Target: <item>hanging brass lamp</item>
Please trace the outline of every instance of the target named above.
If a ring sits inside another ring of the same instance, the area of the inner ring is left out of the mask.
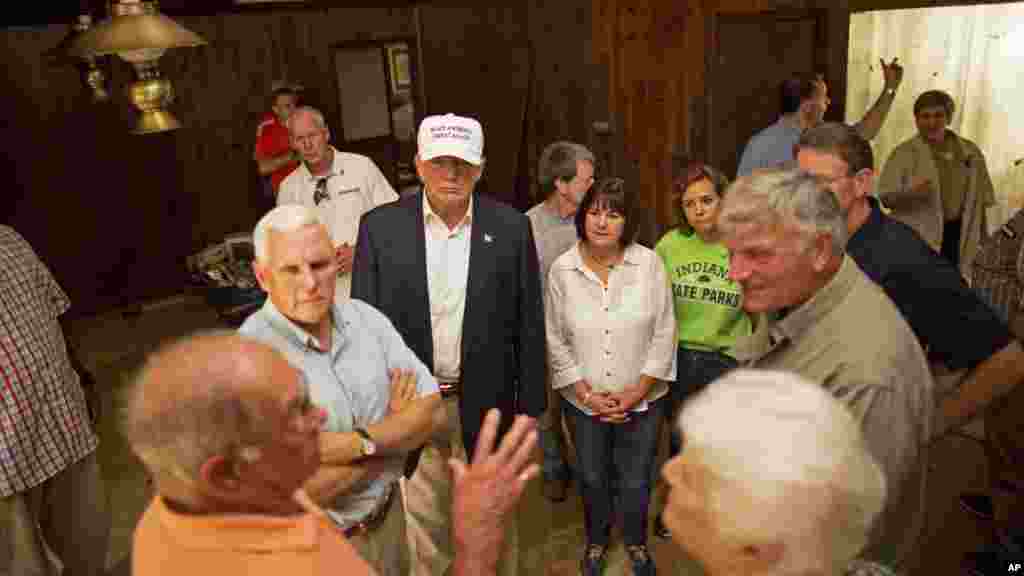
[[[161,132],[177,129],[182,125],[166,108],[174,98],[172,84],[159,72],[158,61],[167,49],[201,46],[207,44],[204,39],[159,13],[157,1],[119,0],[110,4],[110,18],[75,38],[68,52],[73,56],[84,58],[115,54],[132,65],[135,71],[135,80],[127,89],[129,98],[140,113],[133,133],[138,134]]]
[[[94,103],[106,102],[111,98],[107,88],[107,75],[94,56],[81,58],[70,55],[69,50],[76,38],[88,31],[92,26],[92,17],[88,14],[80,14],[72,25],[68,35],[56,46],[45,53],[44,57],[49,64],[55,66],[72,66],[78,69],[81,74],[83,85],[89,89],[91,98]]]

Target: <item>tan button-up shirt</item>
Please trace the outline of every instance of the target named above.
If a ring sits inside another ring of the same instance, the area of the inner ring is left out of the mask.
[[[845,256],[840,270],[825,287],[779,321],[764,315],[757,316],[753,335],[739,341],[734,349],[739,360],[750,367],[791,371],[820,384],[848,406],[860,423],[869,449],[881,465],[887,480],[887,504],[874,526],[863,557],[900,568],[916,548],[922,528],[927,460],[926,444],[930,436],[934,408],[933,381],[924,355],[913,333],[889,298],[866,276],[851,258]]]
[[[424,192],[423,202],[426,262],[433,343],[434,374],[441,381],[457,381],[461,373],[461,341],[466,298],[471,237],[473,202],[471,194],[468,208],[464,217],[454,229],[449,229],[443,220],[432,209]]]

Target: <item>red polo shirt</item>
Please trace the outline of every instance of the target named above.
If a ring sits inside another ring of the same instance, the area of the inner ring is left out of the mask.
[[[256,151],[259,156],[266,157],[274,157],[287,153],[290,149],[290,140],[287,127],[283,125],[273,113],[266,113],[257,130]],[[281,181],[291,173],[300,164],[296,161],[291,162],[272,173],[270,177],[273,188],[276,194]]]

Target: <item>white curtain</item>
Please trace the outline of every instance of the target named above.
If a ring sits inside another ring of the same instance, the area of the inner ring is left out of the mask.
[[[921,92],[932,89],[941,89],[951,94],[957,104],[950,129],[978,144],[985,156],[995,187],[998,206],[988,213],[992,229],[997,227],[1024,205],[1024,33],[1024,2],[1005,4],[897,10],[853,14],[851,18],[846,112],[848,122],[856,122],[879,95],[880,81],[879,59],[898,57],[905,70],[904,78],[886,122],[873,144],[878,171],[895,146],[916,134],[912,103]]]

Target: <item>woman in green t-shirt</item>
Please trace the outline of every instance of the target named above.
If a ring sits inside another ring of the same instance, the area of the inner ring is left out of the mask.
[[[726,248],[713,239],[721,199],[728,183],[720,172],[704,164],[696,163],[690,165],[673,183],[678,196],[677,213],[678,225],[662,237],[654,249],[664,263],[672,285],[675,317],[678,324],[677,378],[674,386],[670,387],[669,404],[664,413],[672,422],[684,400],[738,364],[729,352],[737,338],[751,333],[751,324],[748,315],[743,311],[741,288],[728,278],[729,258]],[[670,456],[680,454],[682,442],[676,427],[672,425],[670,435]],[[655,525],[655,533],[662,538],[670,536],[659,515]]]

